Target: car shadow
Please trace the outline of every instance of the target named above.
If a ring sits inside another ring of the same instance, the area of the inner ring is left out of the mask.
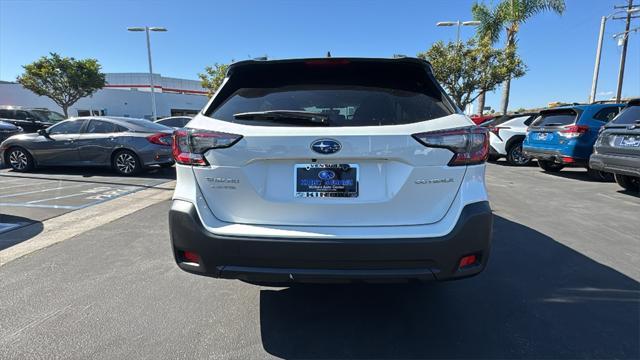
[[[563,245],[535,230],[496,215],[495,219],[492,257],[485,272],[476,277],[458,281],[420,285],[296,286],[283,289],[264,289],[260,295],[260,318],[262,343],[265,350],[272,355],[284,358],[309,358],[313,359],[364,358],[404,359],[415,358],[472,359],[493,358],[640,358],[640,287],[638,282]]]
[[[607,182],[614,182],[612,181],[600,181],[593,178],[589,175],[586,169],[576,168],[580,171],[570,171],[562,170],[558,172],[544,172],[546,174],[559,177],[587,182],[592,182],[597,183],[602,182],[606,183]]]
[[[42,232],[44,227],[42,222],[23,217],[4,214],[0,213],[0,251],[22,242],[28,240]]]

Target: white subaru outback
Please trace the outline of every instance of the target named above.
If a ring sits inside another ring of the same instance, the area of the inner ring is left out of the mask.
[[[268,61],[243,61],[232,64],[220,89],[186,128],[174,132],[173,154],[177,164],[177,184],[169,216],[171,237],[175,259],[181,269],[195,274],[243,280],[251,283],[446,280],[478,275],[485,267],[489,256],[493,218],[485,189],[485,162],[488,155],[488,134],[460,113],[435,80],[429,63],[415,58],[388,59],[324,58]]]

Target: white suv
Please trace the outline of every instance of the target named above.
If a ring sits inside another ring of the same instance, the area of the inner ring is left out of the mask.
[[[177,164],[177,184],[169,217],[173,250],[178,266],[188,272],[215,277],[239,279],[253,283],[418,280],[441,280],[466,277],[482,272],[488,260],[492,227],[492,216],[485,187],[485,161],[488,155],[488,136],[485,129],[477,127],[455,107],[434,78],[429,63],[413,58],[391,59],[327,58],[268,61],[242,61],[231,65],[221,88],[185,129],[175,130],[173,154]]]
[[[509,164],[517,166],[529,165],[531,158],[523,154],[522,145],[526,136],[528,127],[539,114],[535,113],[530,114],[507,115],[496,119],[489,124],[488,128],[490,132],[490,160],[496,160],[504,156]]]

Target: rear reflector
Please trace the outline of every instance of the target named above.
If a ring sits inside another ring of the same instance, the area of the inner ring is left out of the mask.
[[[449,130],[437,131],[414,134],[413,137],[426,147],[445,148],[451,151],[455,154],[448,165],[452,166],[471,165],[484,163],[487,159],[489,152],[489,141],[488,130],[483,127],[470,127],[466,128],[460,128]]]
[[[186,262],[200,263],[199,262],[200,258],[198,254],[195,252],[187,251],[183,251],[182,256]]]
[[[475,255],[469,255],[460,259],[458,269],[462,269],[469,266],[476,265],[478,262],[478,257]]]
[[[211,149],[227,148],[232,146],[240,140],[242,136],[238,135],[199,129],[181,129],[174,131],[173,135],[172,152],[174,158],[177,163],[186,165],[205,166],[208,164],[204,156],[207,151]]]
[[[574,163],[575,161],[576,160],[571,157],[565,156],[563,156],[561,157],[563,162],[566,163]]]

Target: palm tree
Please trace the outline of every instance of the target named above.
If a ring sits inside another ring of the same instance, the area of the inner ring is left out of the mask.
[[[542,12],[551,11],[561,15],[564,11],[566,7],[564,0],[502,0],[492,9],[482,3],[475,3],[472,8],[473,19],[481,22],[478,28],[478,36],[482,39],[488,39],[493,45],[499,40],[503,27],[506,31],[506,38],[505,51],[511,52],[515,54],[517,41],[516,36],[521,24],[525,23],[528,19]],[[510,89],[510,77],[503,84],[503,96],[501,106],[501,110],[503,114],[507,113]]]

